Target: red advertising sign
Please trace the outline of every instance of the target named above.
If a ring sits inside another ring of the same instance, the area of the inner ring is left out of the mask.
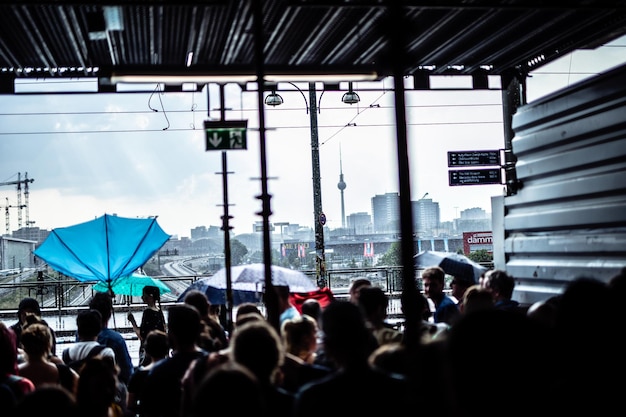
[[[463,236],[464,254],[468,255],[472,252],[479,250],[486,250],[490,253],[493,253],[493,235],[491,231],[484,231],[480,232],[463,232]]]

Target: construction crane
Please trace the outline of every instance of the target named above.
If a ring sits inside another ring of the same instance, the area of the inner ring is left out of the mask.
[[[17,181],[0,182],[0,186],[5,185],[17,185],[17,206],[9,206],[7,197],[7,204],[5,208],[6,212],[5,214],[6,218],[6,229],[8,234],[10,229],[9,220],[9,208],[14,207],[18,209],[18,229],[22,228],[22,209],[25,209],[26,219],[26,225],[28,226],[32,223],[29,219],[29,211],[28,207],[29,201],[29,188],[28,184],[33,182],[35,179],[29,179],[26,171],[24,174],[24,179],[21,179],[21,173],[18,173],[18,177]],[[22,204],[22,184],[24,184],[24,204]]]

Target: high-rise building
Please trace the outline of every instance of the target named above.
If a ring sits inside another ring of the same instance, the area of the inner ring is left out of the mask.
[[[356,235],[371,234],[373,226],[372,225],[371,215],[365,212],[359,212],[357,213],[353,213],[347,216],[347,227],[350,231]]]
[[[412,206],[414,225],[414,229],[417,234],[421,236],[433,236],[438,235],[437,229],[439,229],[440,221],[440,214],[439,203],[435,202],[431,199],[422,198],[422,199],[416,201],[412,201]]]
[[[483,209],[478,207],[474,207],[461,211],[459,219],[456,219],[457,225],[457,230],[462,233],[463,232],[486,231],[492,230],[492,227],[490,214]]]
[[[395,233],[400,231],[400,198],[399,193],[388,193],[381,195],[375,195],[371,200],[374,231],[376,233]]]

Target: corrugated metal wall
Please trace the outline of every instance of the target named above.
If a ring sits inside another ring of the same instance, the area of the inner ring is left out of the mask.
[[[530,303],[560,292],[569,281],[580,276],[588,276],[608,280],[626,265],[626,65],[612,70],[554,93],[539,100],[519,108],[513,119],[514,138],[512,142],[512,150],[517,159],[515,169],[521,187],[515,195],[504,197],[503,219],[504,237],[502,244],[506,271],[516,278],[515,298],[524,303]]]

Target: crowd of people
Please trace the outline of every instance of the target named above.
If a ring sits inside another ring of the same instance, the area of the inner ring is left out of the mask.
[[[35,299],[25,298],[19,305],[17,322],[10,326],[0,321],[0,403],[6,416],[30,417],[54,413],[66,417],[201,417],[216,414],[299,417],[327,415],[379,416],[384,415],[497,416],[559,415],[612,412],[621,408],[621,376],[626,369],[623,334],[626,268],[607,282],[590,277],[574,277],[560,294],[526,307],[513,299],[515,279],[503,270],[489,270],[477,280],[455,275],[446,289],[446,273],[436,265],[421,272],[424,291],[402,299],[405,318],[404,327],[387,321],[388,294],[365,278],[352,281],[347,300],[335,299],[323,307],[313,298],[297,306],[289,303],[288,288],[276,288],[280,321],[277,329],[255,304],[238,305],[230,333],[221,322],[218,312],[201,291],[190,292],[183,301],[162,310],[153,288],[146,289],[143,299],[147,306],[145,324],[132,323],[141,341],[141,364],[133,366],[123,335],[107,326],[114,307],[111,293],[95,293],[87,309],[77,315],[77,343],[58,352],[54,330],[47,324]]]

